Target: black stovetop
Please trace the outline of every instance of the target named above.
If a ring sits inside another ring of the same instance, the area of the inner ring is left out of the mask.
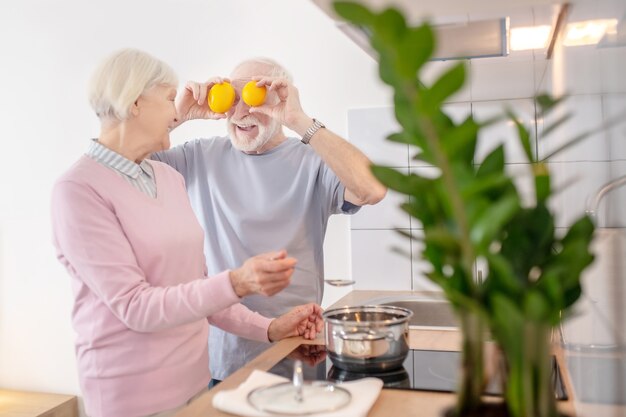
[[[293,370],[294,361],[299,358],[303,363],[304,380],[326,380],[334,382],[350,381],[366,377],[376,377],[382,379],[385,388],[445,392],[453,392],[456,388],[460,359],[460,352],[454,351],[410,350],[402,368],[381,373],[357,373],[345,371],[334,366],[326,354],[324,346],[302,344],[267,372],[291,378]],[[556,361],[553,356],[552,361],[552,381],[555,388],[556,400],[567,400],[567,395],[562,380],[560,370]],[[500,378],[496,376],[490,382],[484,392],[488,395],[502,395]]]

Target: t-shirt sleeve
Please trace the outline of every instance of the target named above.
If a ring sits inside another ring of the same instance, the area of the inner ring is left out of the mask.
[[[150,159],[156,160],[164,163],[170,166],[180,173],[187,182],[188,180],[188,173],[193,162],[194,141],[191,141],[164,151],[156,152],[150,155]]]
[[[52,196],[52,218],[54,241],[59,259],[73,276],[82,281],[110,310],[126,327],[139,332],[152,332],[174,327],[205,318],[240,301],[233,289],[227,271],[208,279],[201,277],[190,277],[190,282],[166,287],[156,287],[147,282],[144,272],[139,266],[133,251],[115,214],[105,201],[89,186],[68,181],[55,184]]]
[[[360,206],[355,205],[349,202],[344,199],[345,191],[345,186],[341,183],[339,179],[335,174],[325,163],[321,162],[319,173],[319,182],[321,183],[323,192],[325,197],[325,201],[327,201],[330,214],[354,214],[360,210]]]

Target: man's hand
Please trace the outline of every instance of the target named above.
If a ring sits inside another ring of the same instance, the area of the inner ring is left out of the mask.
[[[268,337],[271,343],[288,337],[301,336],[307,339],[314,339],[323,328],[322,309],[319,305],[313,303],[297,306],[288,312],[273,320],[270,324],[268,330]]]
[[[312,119],[305,114],[301,106],[298,91],[295,86],[285,79],[270,77],[253,77],[259,87],[266,86],[268,94],[268,99],[264,105],[256,107],[252,107],[248,110],[251,114],[258,113],[264,114],[276,120],[283,125],[301,135],[303,135],[313,122]]]
[[[274,295],[289,285],[295,266],[297,262],[295,258],[288,258],[285,250],[277,252],[272,252],[259,255],[248,259],[244,263],[241,267],[230,271],[230,281],[237,296],[242,297],[252,294],[259,294],[269,296]]]
[[[212,86],[229,80],[225,78],[215,77],[204,83],[199,83],[191,81],[187,82],[182,92],[177,96],[176,103],[176,108],[179,122],[178,125],[190,120],[201,119],[210,119],[214,120],[226,118],[226,114],[215,113],[209,109],[207,98],[208,92]]]

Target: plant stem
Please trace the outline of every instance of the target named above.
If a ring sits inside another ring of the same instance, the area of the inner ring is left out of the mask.
[[[463,334],[462,359],[461,375],[459,391],[459,397],[456,410],[457,416],[461,416],[479,407],[481,403],[481,396],[483,392],[484,384],[484,368],[483,345],[483,337],[485,326],[483,318],[478,314],[468,311],[459,311],[461,326]]]
[[[509,371],[505,396],[510,414],[514,417],[554,417],[558,416],[554,391],[551,381],[550,350],[550,343],[549,339],[550,327],[542,323],[530,322],[525,322],[522,331],[524,341],[521,347],[508,347],[509,351],[507,355]]]

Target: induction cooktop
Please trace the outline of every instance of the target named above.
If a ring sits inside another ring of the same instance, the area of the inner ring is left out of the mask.
[[[288,355],[268,371],[288,378],[292,377],[294,361],[299,358],[303,363],[304,380],[325,380],[335,382],[340,382],[354,380],[366,377],[376,377],[382,380],[384,388],[395,389],[446,392],[452,392],[456,391],[457,377],[461,355],[459,351],[410,350],[402,368],[380,373],[361,373],[349,372],[335,367],[327,356],[324,345],[310,345],[302,344],[297,347]],[[557,361],[552,357],[552,379],[556,400],[567,400],[567,393],[563,384],[559,367]],[[502,396],[501,379],[497,374],[489,383],[485,390],[485,395]]]

